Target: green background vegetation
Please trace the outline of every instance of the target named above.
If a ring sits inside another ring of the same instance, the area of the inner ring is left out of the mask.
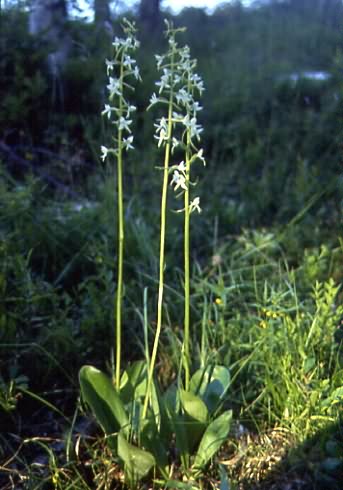
[[[206,87],[199,119],[205,128],[203,143],[208,165],[198,173],[203,213],[192,220],[192,306],[193,368],[197,368],[203,352],[229,367],[233,377],[229,400],[235,419],[250,435],[233,433],[221,461],[244,454],[237,463],[224,466],[231,482],[242,481],[246,488],[256,488],[259,478],[268,489],[301,476],[304,489],[336,489],[342,479],[342,427],[338,416],[342,406],[342,363],[341,228],[341,44],[341,7],[324,14],[313,2],[275,2],[246,10],[238,4],[220,6],[211,16],[199,9],[186,9],[173,19],[175,24],[188,27],[183,39],[189,44]],[[94,477],[116,481],[116,475],[108,476],[101,442],[87,441],[81,414],[71,423],[78,396],[77,371],[84,362],[107,369],[110,365],[114,307],[116,256],[115,177],[111,168],[99,161],[100,145],[109,140],[110,130],[99,117],[105,100],[105,58],[110,52],[110,38],[91,24],[74,19],[68,26],[74,41],[72,54],[60,79],[51,79],[45,62],[50,47],[27,34],[27,14],[16,7],[2,12],[0,39],[0,157],[2,166],[0,181],[0,458],[6,462],[23,441],[45,433],[62,440],[68,452],[80,433],[84,455],[71,455],[49,443],[26,442],[14,466],[9,465],[0,481],[5,489],[11,473],[19,488],[95,488]],[[139,60],[144,81],[135,96],[137,108],[135,151],[128,156],[125,171],[126,207],[126,247],[124,317],[124,358],[129,362],[143,357],[143,290],[148,287],[147,309],[153,332],[156,305],[160,177],[154,166],[161,164],[153,137],[154,113],[144,111],[157,79],[152,53],[163,51],[163,36],[157,31],[152,39],[144,35]],[[182,236],[179,215],[168,215],[166,316],[159,362],[160,382],[167,384],[174,376],[179,364],[182,272]],[[289,75],[309,71],[326,71],[331,77],[320,81],[303,77],[294,82]],[[267,469],[260,464],[271,454],[280,467],[268,484]],[[275,442],[270,431],[276,427],[285,431],[283,442]],[[208,489],[219,474],[216,465],[209,472]],[[30,464],[44,454],[44,470]],[[264,433],[274,442],[270,451]],[[200,345],[200,332],[205,332],[205,344]],[[91,463],[86,471],[84,463],[92,454]],[[28,475],[25,485],[18,475]],[[118,35],[119,18],[113,26]]]

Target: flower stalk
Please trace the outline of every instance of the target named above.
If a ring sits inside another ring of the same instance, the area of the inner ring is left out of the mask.
[[[157,125],[157,132],[158,146],[165,144],[161,202],[160,219],[160,244],[159,267],[159,280],[157,310],[157,323],[148,375],[147,390],[144,402],[142,417],[145,418],[146,416],[151,395],[152,381],[155,367],[160,336],[162,327],[164,283],[165,255],[166,222],[167,212],[167,204],[169,173],[169,167],[171,151],[171,145],[173,129],[173,108],[174,92],[175,70],[175,58],[177,51],[177,46],[175,40],[175,35],[177,31],[167,23],[167,29],[166,34],[169,45],[169,50],[165,57],[169,62],[169,67],[167,71],[165,70],[160,82],[156,82],[160,88],[159,93],[166,92],[168,104],[168,111],[167,122],[165,122],[165,118],[161,118],[159,125]],[[159,101],[155,94],[152,97],[150,107]],[[163,57],[157,57],[157,67],[163,61]]]
[[[140,79],[139,70],[134,59],[130,56],[137,48],[139,44],[135,37],[135,24],[124,18],[122,27],[127,38],[120,38],[116,37],[113,43],[115,54],[113,60],[106,60],[107,72],[109,83],[106,87],[109,91],[109,104],[105,104],[105,108],[102,114],[112,121],[117,128],[116,137],[113,137],[114,146],[110,148],[101,146],[103,162],[111,154],[115,155],[117,164],[117,202],[118,224],[118,239],[117,248],[118,252],[117,267],[117,286],[115,304],[115,368],[114,381],[115,387],[119,392],[120,386],[121,362],[122,329],[123,275],[124,251],[124,239],[125,235],[124,216],[123,173],[123,152],[132,148],[133,137],[130,126],[132,122],[130,115],[136,108],[127,101],[124,93],[126,89],[133,89],[126,80],[133,76],[136,80]],[[118,78],[111,76],[116,70],[120,72]]]
[[[201,108],[194,98],[195,89],[201,94],[203,90],[203,83],[199,76],[193,72],[196,65],[196,60],[191,60],[189,56],[189,50],[186,45],[183,55],[183,64],[186,86],[179,91],[179,102],[187,113],[182,121],[185,128],[183,135],[183,143],[185,150],[185,165],[183,170],[184,186],[181,187],[184,189],[184,333],[182,353],[183,355],[183,365],[185,373],[184,384],[185,382],[185,390],[189,392],[190,378],[190,215],[195,210],[201,213],[199,196],[190,201],[190,186],[195,184],[191,184],[191,165],[197,159],[201,159],[205,165],[205,161],[202,156],[202,150],[197,150],[194,141],[195,137],[199,142],[202,129],[197,122],[196,114]]]
[[[185,377],[185,387],[186,391],[189,391],[190,374],[190,352],[189,348],[190,344],[190,161],[191,141],[189,128],[187,130],[186,141],[186,162],[185,177],[186,189],[184,193],[184,274],[184,343],[183,348]]]
[[[124,215],[123,192],[123,162],[122,158],[123,148],[123,130],[119,124],[117,129],[118,139],[117,166],[117,172],[118,220],[118,260],[117,281],[116,304],[116,342],[115,385],[118,391],[120,387],[121,357],[122,333],[122,311],[123,289],[123,271],[124,249]],[[122,52],[120,67],[120,92],[123,93],[123,76],[124,72],[123,61],[123,54]],[[121,96],[119,99],[119,112],[118,110],[119,120],[123,117],[123,101]]]
[[[188,45],[180,49],[175,40],[176,33],[185,29],[174,29],[172,25],[167,22],[167,34],[169,50],[164,56],[156,55],[157,67],[163,72],[160,81],[155,84],[159,87],[158,96],[154,93],[151,98],[149,108],[157,104],[168,104],[168,117],[161,117],[158,121],[155,137],[158,141],[158,147],[163,146],[165,150],[164,157],[161,210],[159,277],[159,282],[157,312],[157,323],[148,377],[147,390],[144,402],[142,417],[146,417],[151,395],[152,383],[163,319],[163,301],[165,258],[165,245],[167,201],[169,174],[173,174],[170,184],[174,186],[174,191],[179,191],[179,195],[184,195],[184,209],[180,210],[185,212],[184,231],[184,257],[185,279],[184,291],[185,297],[184,324],[184,336],[182,354],[182,361],[185,372],[185,389],[189,390],[190,372],[190,214],[195,210],[200,211],[199,198],[190,201],[190,172],[192,162],[198,158],[204,161],[202,157],[202,150],[198,151],[193,140],[198,139],[202,129],[197,123],[196,114],[201,108],[193,97],[193,92],[197,89],[201,93],[203,89],[202,81],[193,71],[196,64],[195,60],[191,60]],[[182,162],[177,165],[170,165],[171,156],[178,147],[184,151],[186,163]]]

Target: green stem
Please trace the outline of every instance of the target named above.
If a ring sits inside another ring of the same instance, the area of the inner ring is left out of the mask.
[[[147,388],[142,415],[143,420],[146,417],[150,396],[153,374],[156,361],[158,347],[162,324],[163,302],[164,280],[165,252],[166,219],[167,199],[170,154],[172,131],[172,121],[173,99],[173,89],[171,88],[168,113],[168,128],[167,141],[165,149],[162,195],[161,200],[161,212],[160,235],[160,247],[159,270],[159,284],[158,293],[157,316],[157,323],[149,371]],[[174,57],[171,58],[171,71],[173,71]]]
[[[118,129],[118,142],[117,165],[117,182],[118,216],[118,260],[117,281],[116,304],[116,329],[115,333],[116,343],[116,356],[115,379],[115,385],[118,392],[120,388],[121,356],[122,316],[121,318],[122,310],[123,282],[123,266],[124,244],[124,222],[123,199],[123,181],[122,148],[122,129]],[[122,56],[120,74],[120,87],[121,95],[123,92],[123,54]],[[123,105],[122,94],[119,99],[119,117],[122,117]]]
[[[190,354],[189,350],[190,340],[190,208],[189,210],[190,202],[190,193],[189,189],[190,179],[190,132],[188,128],[187,132],[186,153],[186,170],[185,174],[187,191],[185,189],[184,198],[184,210],[185,214],[184,225],[184,276],[185,274],[184,283],[184,335],[183,350],[184,358],[185,380],[185,390],[189,391],[190,373]]]

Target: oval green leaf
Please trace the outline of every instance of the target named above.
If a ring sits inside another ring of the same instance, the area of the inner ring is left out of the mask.
[[[84,401],[88,404],[99,423],[107,436],[116,433],[121,427],[124,431],[128,431],[129,425],[129,421],[122,402],[109,377],[94,367],[85,365],[81,369],[79,375],[81,390]],[[109,438],[111,447],[113,448],[113,439]]]
[[[226,441],[230,428],[232,417],[232,411],[230,410],[225,412],[213,421],[206,429],[201,440],[193,465],[195,472],[201,472],[201,470],[209,461],[219,449],[222,444]]]
[[[214,366],[208,366],[204,369],[200,369],[195,372],[191,379],[190,386],[190,391],[200,396],[206,404],[206,405],[211,414],[212,414],[224,399],[231,382],[231,378],[229,370],[225,366],[216,365]]]
[[[206,406],[202,399],[194,394],[190,392],[184,390],[180,390],[180,397],[183,408],[186,413],[193,419],[199,422],[206,424],[208,420],[208,411]]]
[[[124,469],[125,475],[131,485],[135,485],[136,482],[146,476],[155,464],[155,459],[152,454],[129,443],[128,443],[123,434],[119,433],[118,436],[118,454],[124,463]]]

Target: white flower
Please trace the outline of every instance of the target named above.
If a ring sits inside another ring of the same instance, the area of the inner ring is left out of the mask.
[[[134,149],[133,145],[132,144],[133,140],[133,136],[129,136],[128,138],[123,138],[123,145],[126,150],[133,149]]]
[[[128,120],[122,116],[119,118],[118,125],[119,130],[126,130],[131,133],[131,130],[129,126],[132,122],[132,120]]]
[[[127,68],[131,69],[131,65],[133,65],[137,62],[128,55],[124,55],[123,66],[125,67],[129,67]]]
[[[140,73],[138,66],[135,66],[133,72],[133,74],[136,79],[137,80],[141,80]]]
[[[204,130],[201,126],[202,125],[197,124],[197,119],[194,117],[190,119],[188,115],[186,115],[182,122],[187,127],[185,128],[190,129],[190,132],[191,138],[196,137],[199,141],[200,137],[200,133]]]
[[[177,167],[178,171],[182,172],[183,174],[186,170],[186,166],[184,162],[185,161],[181,161]]]
[[[155,95],[157,94],[153,93],[150,99],[150,105],[153,105],[159,102],[161,100]]]
[[[167,140],[167,131],[162,128],[163,129],[160,129],[159,134],[158,136],[154,136],[157,140],[158,138],[158,147],[160,147],[163,141]]]
[[[101,146],[101,151],[102,153],[101,158],[103,162],[106,158],[108,154],[109,150],[107,147],[103,146]]]
[[[115,39],[113,43],[111,44],[116,48],[114,49],[118,49],[122,44],[123,46],[124,40],[121,38],[115,37]]]
[[[200,137],[200,134],[203,130],[204,129],[200,126],[202,125],[197,124],[197,121],[195,117],[193,117],[190,122],[190,126],[191,138],[196,137],[199,141]]]
[[[125,41],[124,47],[126,48],[126,49],[134,47],[133,46],[133,38],[129,35],[128,35]]]
[[[200,81],[199,81],[194,84],[195,86],[198,90],[201,95],[205,89],[204,86],[203,82],[200,78]]]
[[[179,122],[183,121],[184,117],[183,115],[176,112],[173,112],[172,115],[173,119],[177,122]]]
[[[189,59],[185,59],[181,64],[180,62],[180,68],[185,71],[188,72],[190,72],[192,69],[192,63]]]
[[[190,49],[188,45],[185,45],[180,52],[180,56],[182,61],[183,61],[190,58]]]
[[[112,45],[113,46],[117,49],[118,49],[121,44],[121,39],[119,37],[115,37],[113,42]]]
[[[156,128],[156,132],[158,135],[154,137],[157,139],[158,139],[158,147],[160,147],[163,141],[167,140],[168,138],[168,132],[167,119],[166,121],[165,117],[162,117],[159,122],[159,124],[154,124],[154,125]]]
[[[192,98],[190,94],[184,89],[180,89],[176,94],[175,96],[178,103],[180,103],[180,102],[184,105],[188,104],[187,103],[191,102]]]
[[[186,181],[185,176],[182,174],[177,170],[175,170],[173,174],[173,177],[171,182],[170,185],[175,185],[174,190],[175,191],[179,188],[181,188],[185,190],[187,190]]]
[[[107,70],[107,76],[109,76],[109,71],[110,73],[111,69],[112,71],[115,64],[115,61],[109,60],[106,59],[105,64],[106,62]]]
[[[126,40],[125,39],[123,45],[126,49],[134,47],[134,42],[133,38],[129,36]]]
[[[102,112],[101,114],[103,115],[107,115],[108,119],[110,119],[112,110],[114,110],[114,108],[112,108],[109,104],[105,104],[105,108]]]
[[[120,80],[115,78],[110,77],[109,79],[110,83],[107,86],[108,90],[109,90],[111,95],[112,95],[116,94],[120,96],[121,95],[120,86]]]
[[[177,46],[177,44],[173,38],[170,38],[168,42],[169,42],[169,44],[170,48],[175,49]]]
[[[200,149],[195,156],[196,158],[200,159],[203,163],[204,166],[206,166],[206,162],[204,157],[203,156],[203,149]]]
[[[162,65],[164,58],[164,56],[156,55],[155,54],[155,58],[157,62],[157,68],[160,69]]]
[[[201,78],[198,74],[194,73],[190,76],[190,80],[195,84],[203,80]]]
[[[156,128],[156,133],[157,133],[163,130],[166,134],[167,132],[167,121],[165,117],[162,117],[159,122],[159,124],[154,124],[154,125],[157,129]]]
[[[170,83],[169,85],[170,79],[170,70],[166,69],[164,69],[164,73],[161,77],[161,79],[160,81],[155,83],[155,85],[159,86],[159,93],[160,93],[166,88],[170,88]]]
[[[173,137],[172,140],[172,150],[171,148],[172,153],[173,153],[176,147],[179,146],[180,142],[177,138]]]
[[[181,82],[181,76],[177,74],[174,74],[173,79],[173,84],[176,85]]]
[[[130,105],[128,105],[127,110],[127,117],[129,117],[130,113],[136,111],[136,106]]]
[[[200,199],[199,197],[195,197],[191,202],[189,208],[189,213],[191,213],[196,210],[199,213],[201,213],[200,203]]]
[[[202,110],[203,108],[204,107],[200,106],[199,102],[195,101],[194,100],[192,107],[192,109],[194,112],[195,113]]]

